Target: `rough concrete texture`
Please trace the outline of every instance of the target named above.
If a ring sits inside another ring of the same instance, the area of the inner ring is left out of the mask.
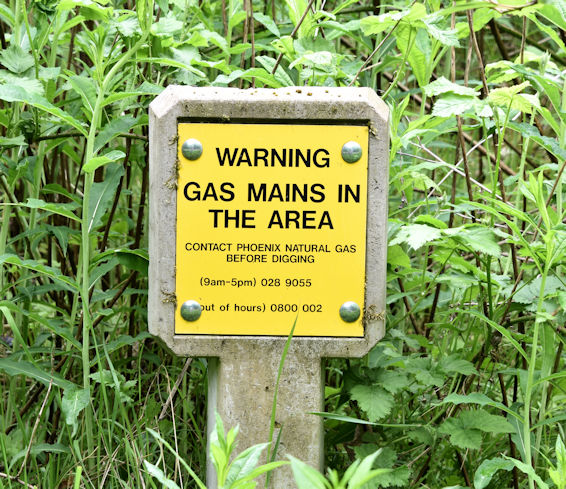
[[[322,467],[322,418],[306,413],[323,410],[321,357],[359,357],[368,352],[383,335],[385,302],[387,251],[386,233],[388,176],[388,109],[372,90],[364,88],[287,87],[275,90],[267,89],[199,88],[170,86],[150,104],[150,181],[149,302],[148,307],[149,331],[163,340],[174,353],[184,356],[213,357],[209,374],[209,430],[214,421],[214,410],[220,413],[227,427],[240,424],[239,451],[268,439],[271,410],[278,367],[286,337],[182,335],[174,335],[175,284],[176,188],[177,127],[179,121],[274,121],[296,123],[347,121],[368,124],[370,130],[366,261],[365,334],[364,338],[325,338],[297,337],[293,339],[280,384],[277,408],[277,423],[283,427],[279,458],[292,454],[316,467]],[[277,489],[295,487],[288,469],[274,476],[272,488]],[[209,476],[209,487],[213,489],[217,486]],[[208,473],[213,473],[209,462]]]
[[[242,346],[232,355],[209,363],[209,407],[208,420],[214,420],[215,410],[220,414],[226,427],[239,425],[238,452],[257,443],[268,441],[275,386],[282,350],[274,342],[266,348],[262,345]],[[285,460],[289,453],[322,470],[323,454],[323,433],[322,418],[308,413],[323,411],[323,385],[321,377],[321,359],[304,352],[302,348],[292,345],[286,358],[279,385],[274,437],[275,441],[282,426],[280,443],[277,454],[277,460]],[[271,487],[278,489],[295,488],[290,468],[286,467],[273,472]],[[214,470],[210,463],[207,468],[207,478],[209,485],[214,479]],[[208,428],[209,432],[213,427],[210,421]]]

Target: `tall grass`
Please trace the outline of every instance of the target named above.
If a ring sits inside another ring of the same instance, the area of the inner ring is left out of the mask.
[[[383,487],[563,488],[566,483],[562,459],[565,420],[564,329],[566,290],[564,275],[564,169],[566,165],[566,9],[563,1],[335,1],[151,1],[12,0],[0,6],[0,314],[3,326],[0,343],[0,487],[160,487],[154,467],[180,487],[195,487],[180,458],[200,475],[206,470],[206,359],[177,359],[147,334],[147,106],[167,84],[249,87],[297,85],[367,86],[376,90],[391,107],[390,183],[387,336],[365,359],[326,361],[327,463],[339,471],[382,448],[372,463],[382,469],[374,484]]]

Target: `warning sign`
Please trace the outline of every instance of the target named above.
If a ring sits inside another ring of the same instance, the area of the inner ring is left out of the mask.
[[[368,126],[210,123],[178,123],[178,161],[176,251],[176,293],[175,334],[287,336],[296,320],[296,336],[359,337],[365,335],[363,326],[368,162]]]

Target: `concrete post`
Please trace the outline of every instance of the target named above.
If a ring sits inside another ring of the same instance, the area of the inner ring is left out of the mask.
[[[238,447],[239,451],[255,444],[267,441],[269,437],[270,423],[276,380],[283,349],[274,346],[266,351],[262,348],[240,349],[232,355],[209,361],[209,378],[208,405],[209,433],[213,426],[215,412],[219,413],[226,427],[239,425]],[[321,359],[291,346],[284,365],[280,381],[276,409],[274,442],[277,438],[278,431],[282,429],[277,455],[278,461],[290,454],[322,470],[323,466],[323,441],[322,418],[308,413],[323,411],[323,387],[321,375]],[[283,468],[272,472],[272,487],[279,489],[295,488],[290,468]],[[216,489],[215,471],[209,459],[207,467],[207,481],[209,489]]]
[[[178,205],[187,206],[187,202],[178,202],[179,176],[183,166],[203,172],[190,154],[184,162],[180,156],[178,135],[182,124],[256,124],[272,125],[267,142],[278,139],[274,124],[294,126],[297,134],[301,134],[301,125],[328,126],[327,134],[322,128],[319,138],[332,146],[333,170],[340,164],[345,173],[357,157],[337,152],[336,133],[344,147],[343,135],[364,129],[365,136],[359,138],[368,174],[358,173],[363,179],[367,195],[367,216],[356,217],[366,229],[352,228],[347,211],[338,203],[336,215],[341,215],[340,236],[366,236],[362,268],[354,274],[335,256],[317,276],[318,297],[307,290],[293,296],[300,309],[301,331],[293,338],[280,383],[276,421],[282,432],[279,460],[289,453],[320,469],[323,461],[322,418],[307,413],[323,410],[323,384],[321,378],[321,359],[328,357],[362,357],[384,335],[384,321],[387,259],[388,109],[371,89],[361,88],[288,87],[275,90],[263,89],[201,88],[170,86],[150,104],[150,188],[149,293],[148,308],[149,332],[161,338],[176,355],[209,357],[209,431],[214,423],[214,410],[222,416],[226,427],[240,425],[239,450],[267,441],[277,371],[287,336],[285,317],[264,330],[259,316],[254,316],[256,330],[250,333],[221,324],[212,332],[198,327],[206,322],[182,323],[180,305],[189,299],[206,306],[202,318],[210,311],[237,302],[230,287],[225,286],[223,299],[207,300],[207,292],[189,284],[181,295],[177,288],[177,274],[190,278],[191,266],[177,271],[178,254],[185,253],[184,246],[176,246],[181,232],[177,230]],[[346,282],[357,288],[362,314],[350,324],[356,325],[355,333],[349,336],[347,326],[341,323],[336,301],[351,301],[346,292],[326,309],[331,312],[312,334],[305,326],[306,311],[301,307],[325,300],[324,289],[332,293]],[[263,276],[259,267],[248,277],[244,264],[233,274],[219,278],[252,280],[247,302],[263,305],[263,315],[269,310],[269,299],[262,300],[265,290],[255,282]],[[289,470],[274,474],[272,489],[294,488]],[[233,138],[244,137],[253,132],[241,127]],[[302,243],[316,241],[317,231],[312,229],[311,238],[301,237]],[[285,242],[284,234],[264,239]],[[332,275],[334,264],[341,265],[340,275]],[[261,213],[264,204],[254,202],[252,207]],[[210,488],[213,480],[210,463],[207,468]],[[303,275],[314,268],[293,268]],[[230,240],[227,228],[220,235],[223,240]],[[288,324],[289,330],[296,314],[292,313]],[[335,175],[335,182],[342,183],[341,175]],[[190,227],[184,218],[183,232]],[[290,172],[284,180],[293,182]],[[280,288],[281,295],[290,292]]]

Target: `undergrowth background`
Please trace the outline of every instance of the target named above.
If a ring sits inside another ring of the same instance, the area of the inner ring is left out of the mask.
[[[0,487],[85,488],[159,487],[142,461],[156,465],[180,487],[193,487],[189,476],[147,429],[160,433],[200,475],[205,469],[206,360],[175,358],[147,333],[147,107],[167,84],[273,87],[292,85],[369,86],[382,96],[391,109],[390,198],[387,335],[365,359],[326,361],[326,464],[341,471],[353,461],[382,447],[375,466],[395,469],[378,477],[370,487],[566,488],[564,340],[566,306],[564,199],[566,152],[566,2],[562,0],[451,1],[197,0],[11,0],[0,3],[0,315],[3,327],[0,345]]]

